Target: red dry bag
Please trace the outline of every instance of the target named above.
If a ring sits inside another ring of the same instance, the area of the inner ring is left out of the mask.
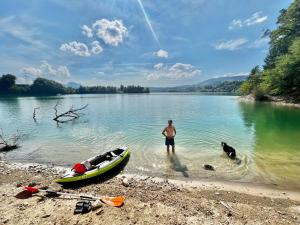
[[[86,172],[87,170],[87,168],[85,167],[86,166],[80,163],[78,163],[74,165],[72,169],[73,170],[77,173],[82,174]]]

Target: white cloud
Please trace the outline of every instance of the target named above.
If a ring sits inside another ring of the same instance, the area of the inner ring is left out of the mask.
[[[239,19],[234,19],[231,23],[228,28],[231,30],[232,29],[239,27],[240,28],[244,26],[243,23],[243,21]]]
[[[201,70],[197,69],[192,65],[190,64],[177,63],[175,64],[169,68],[169,70],[167,74],[167,77],[174,79],[181,79],[193,77],[193,76],[201,74]]]
[[[91,55],[87,46],[83,43],[75,41],[73,41],[71,42],[62,44],[60,47],[60,50],[67,52],[70,52],[76,55],[81,56],[89,56]]]
[[[155,65],[154,64],[154,69],[159,70],[165,65],[163,63],[159,63]]]
[[[152,73],[154,74],[150,74],[147,76],[147,80],[152,81],[160,79],[161,76],[158,74]]]
[[[45,60],[43,60],[39,66],[40,67],[34,67],[28,66],[30,67],[24,67],[20,69],[20,72],[24,74],[24,75],[28,75],[34,77],[34,78],[38,77],[55,78],[67,78],[71,76],[71,75],[67,67],[65,66],[58,66],[57,68],[54,66],[50,64]]]
[[[248,40],[244,38],[241,38],[237,39],[233,39],[228,41],[220,42],[215,45],[215,49],[220,50],[228,50],[233,51],[238,49],[243,45],[248,42]]]
[[[91,50],[89,50],[88,46],[83,43],[75,41],[73,41],[71,42],[62,44],[60,47],[60,50],[67,52],[69,52],[75,55],[88,57],[89,56],[98,54],[102,52],[103,50],[98,41],[95,41],[91,43]]]
[[[30,45],[32,46],[36,49],[44,49],[48,48],[48,47],[45,43],[38,39],[39,35],[40,37],[40,32],[35,29],[34,29],[29,25],[25,25],[21,18],[20,17],[14,16],[7,16],[9,17],[0,18],[0,27],[1,27],[0,31],[0,35],[6,35],[11,36],[20,41]]]
[[[57,71],[55,71],[57,70],[53,68],[52,65],[50,65],[47,61],[43,60],[42,62],[41,60],[40,70],[41,70],[43,75],[46,76],[55,76]]]
[[[93,32],[91,28],[86,25],[82,25],[84,26],[81,26],[82,32],[82,34],[88,37],[89,38],[93,37]]]
[[[260,10],[259,12],[255,12],[255,13],[251,15],[252,16],[244,20],[238,19],[234,19],[230,24],[228,28],[230,29],[239,28],[246,26],[251,26],[253,25],[262,23],[266,21],[268,17],[263,15],[263,14]]]
[[[124,38],[127,34],[127,29],[123,24],[122,20],[114,20],[100,19],[102,20],[97,20],[92,26],[94,30],[95,30],[98,37],[103,40],[105,44],[108,44],[114,46],[118,46],[119,44],[123,42]]]
[[[259,12],[254,13],[251,17],[245,20],[244,23],[248,26],[249,26],[265,22],[266,21],[268,17],[267,16],[263,16],[261,11]]]
[[[167,51],[161,49],[159,50],[158,51],[153,53],[155,56],[162,58],[168,58],[169,54]]]
[[[100,53],[104,50],[103,49],[100,45],[98,41],[94,41],[93,43],[92,41],[91,47],[91,51],[90,52],[95,55]]]
[[[71,75],[67,67],[65,66],[59,66],[57,69],[57,71],[56,76],[61,77],[62,77],[66,78],[71,76]]]
[[[190,64],[178,63],[174,64],[171,66],[166,66],[165,67],[163,63],[159,63],[155,65],[154,66],[155,71],[153,71],[147,76],[147,80],[157,80],[161,78],[166,78],[175,80],[180,79],[185,79],[193,77],[202,73],[203,72]]]
[[[42,76],[42,72],[41,69],[32,67],[24,67],[20,69],[20,72],[24,74],[25,75],[30,75],[34,77],[40,77]]]

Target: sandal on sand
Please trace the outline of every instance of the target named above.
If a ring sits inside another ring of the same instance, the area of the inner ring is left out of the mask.
[[[78,213],[82,214],[90,212],[92,208],[92,205],[90,201],[86,200],[82,201],[78,201],[76,204],[75,211],[74,209],[74,214],[80,214]]]

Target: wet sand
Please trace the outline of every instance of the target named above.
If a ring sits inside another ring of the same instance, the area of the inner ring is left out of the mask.
[[[83,184],[65,188],[52,181],[63,172],[63,168],[52,168],[48,166],[12,164],[0,160],[0,224],[100,224],[285,224],[300,224],[300,193],[296,192],[277,190],[267,187],[244,184],[217,182],[189,182],[165,179],[146,176],[139,176],[132,174],[119,174],[103,180],[95,180],[84,185]],[[73,211],[77,200],[68,198],[48,198],[40,194],[27,199],[18,199],[13,196],[22,190],[21,186],[31,184],[39,188],[46,187],[52,190],[57,190],[71,193],[99,195],[124,195],[126,199],[124,205],[119,208],[103,205],[99,208],[86,214],[74,215]]]

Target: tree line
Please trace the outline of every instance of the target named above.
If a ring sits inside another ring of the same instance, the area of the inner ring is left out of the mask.
[[[243,82],[244,81],[224,81],[224,82],[214,85],[207,85],[198,87],[196,91],[205,92],[216,92],[233,93],[237,93],[240,87]]]
[[[265,63],[261,69],[258,65],[252,69],[248,78],[241,86],[239,90],[241,94],[247,95],[251,94],[258,100],[262,100],[274,96],[278,96],[286,98],[287,100],[300,101],[300,0],[296,0],[286,9],[282,9],[277,20],[278,27],[272,31],[268,30],[264,34],[270,38],[270,45],[268,54],[265,59]]]
[[[131,85],[127,86],[121,85],[120,87],[106,86],[81,86],[77,89],[69,87],[66,87],[60,83],[55,81],[42,78],[36,78],[31,85],[25,84],[16,84],[16,76],[9,74],[0,76],[0,95],[35,95],[33,96],[41,95],[46,95],[69,94],[102,94],[125,93],[149,93],[149,89],[144,87]]]

